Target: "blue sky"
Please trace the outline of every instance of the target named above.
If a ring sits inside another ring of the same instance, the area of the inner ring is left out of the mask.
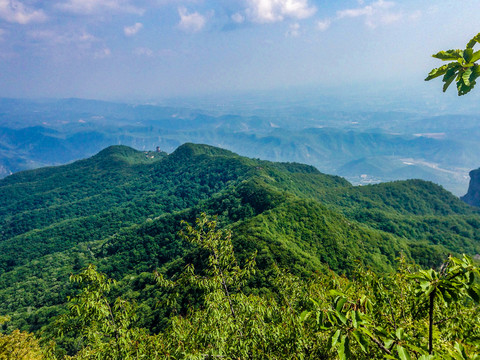
[[[0,97],[76,97],[110,99],[149,99],[177,96],[219,94],[299,87],[303,86],[341,89],[414,88],[441,93],[441,81],[425,83],[423,79],[431,68],[440,64],[429,55],[440,50],[463,47],[469,39],[480,31],[480,0],[451,1],[439,0],[370,1],[366,0],[323,1],[317,0],[11,0],[0,0]]]

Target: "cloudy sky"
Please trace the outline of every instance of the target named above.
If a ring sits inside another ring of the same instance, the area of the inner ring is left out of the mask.
[[[439,63],[429,55],[440,50],[463,47],[469,39],[480,31],[480,0],[406,0],[398,1],[376,0],[60,0],[0,0],[0,97],[77,97],[111,99],[141,99],[175,96],[230,93],[304,86],[343,87],[413,86],[426,88],[440,92],[441,85],[422,82],[427,72]]]

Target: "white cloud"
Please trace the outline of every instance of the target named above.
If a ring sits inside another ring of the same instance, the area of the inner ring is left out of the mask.
[[[316,8],[308,3],[308,0],[247,0],[248,4],[249,4],[245,12],[252,21],[260,23],[269,23],[281,21],[287,18],[302,19],[310,17],[316,12]]]
[[[300,26],[298,23],[294,23],[289,26],[289,30],[286,32],[286,36],[289,37],[298,37],[300,34]]]
[[[177,54],[174,50],[170,49],[162,49],[158,51],[158,55],[165,58],[169,57],[173,57],[177,55]]]
[[[43,51],[53,51],[56,49],[62,49],[62,52],[69,51],[78,56],[85,57],[92,57],[96,59],[102,59],[111,56],[111,51],[105,44],[103,40],[96,37],[85,31],[77,32],[68,32],[48,30],[33,30],[27,32],[27,34],[31,44],[37,44],[39,49]]]
[[[245,20],[245,16],[240,13],[236,13],[231,16],[231,17],[234,22],[238,24],[240,24],[244,22]]]
[[[414,12],[409,15],[409,19],[413,21],[415,21],[421,18],[422,16],[422,12],[419,10],[418,10]]]
[[[197,12],[189,13],[185,7],[179,7],[178,12],[180,17],[179,28],[187,32],[197,32],[203,29],[206,23],[206,17],[202,15]]]
[[[99,40],[87,32],[77,33],[58,33],[52,30],[34,30],[27,33],[29,37],[34,40],[46,42],[50,44],[66,44],[71,43],[80,44],[91,43]]]
[[[31,22],[41,22],[46,20],[47,18],[46,14],[41,10],[37,10],[30,8],[26,6],[18,0],[0,0],[0,18],[9,22],[21,24],[27,24]]]
[[[135,6],[130,4],[128,0],[69,0],[57,4],[57,8],[67,12],[86,15],[91,14],[100,13],[104,11],[111,11],[131,13],[141,15],[144,13],[144,10]]]
[[[124,34],[127,36],[131,36],[135,35],[143,28],[143,24],[138,22],[133,25],[124,27]]]
[[[354,9],[350,9],[342,10],[338,12],[338,18],[348,17],[371,16],[379,13],[380,11],[388,9],[394,6],[396,4],[390,1],[379,0],[369,5],[363,7]]]
[[[65,41],[65,35],[62,35],[58,34],[51,30],[36,30],[28,32],[28,35],[31,39],[39,41],[46,41],[49,43],[64,43]]]
[[[76,42],[89,42],[98,41],[98,39],[94,36],[86,32],[84,32],[80,34],[73,37],[73,41]]]
[[[144,47],[139,47],[134,50],[134,54],[140,56],[145,56],[149,57],[153,56],[153,52],[150,48]]]
[[[398,12],[396,13],[389,12],[384,14],[378,19],[382,24],[386,24],[386,25],[397,22],[403,18],[403,14]],[[373,23],[373,27],[375,27],[375,23]]]
[[[330,26],[331,25],[331,21],[330,19],[327,19],[318,21],[316,25],[318,30],[322,31],[326,31]]]
[[[111,51],[110,49],[105,47],[99,50],[94,53],[94,58],[99,59],[101,59],[109,57],[111,55]]]
[[[374,28],[381,24],[387,25],[398,21],[403,18],[403,14],[400,12],[394,12],[389,10],[395,6],[395,2],[382,0],[378,0],[370,4],[362,7],[352,9],[348,9],[342,10],[337,12],[337,19],[364,17],[365,24],[370,28]]]

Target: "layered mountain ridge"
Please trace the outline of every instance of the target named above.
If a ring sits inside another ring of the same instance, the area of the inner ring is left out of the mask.
[[[478,116],[456,114],[436,116],[422,112],[401,112],[327,111],[319,104],[302,107],[286,104],[270,105],[265,108],[252,108],[249,104],[231,111],[219,107],[203,109],[154,105],[136,105],[79,99],[38,100],[0,99],[0,178],[22,170],[62,164],[92,156],[110,144],[125,145],[141,150],[161,149],[170,153],[185,142],[203,143],[228,149],[249,157],[256,157],[273,161],[293,161],[312,165],[324,172],[343,176],[356,185],[404,179],[419,178],[440,184],[458,196],[465,194],[468,184],[468,171],[480,165],[478,146]]]

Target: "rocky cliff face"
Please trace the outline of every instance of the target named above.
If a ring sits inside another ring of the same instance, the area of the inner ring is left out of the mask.
[[[470,175],[470,179],[469,188],[467,194],[460,198],[463,200],[463,201],[471,205],[475,206],[480,207],[480,168],[476,170],[472,170],[469,175]]]

